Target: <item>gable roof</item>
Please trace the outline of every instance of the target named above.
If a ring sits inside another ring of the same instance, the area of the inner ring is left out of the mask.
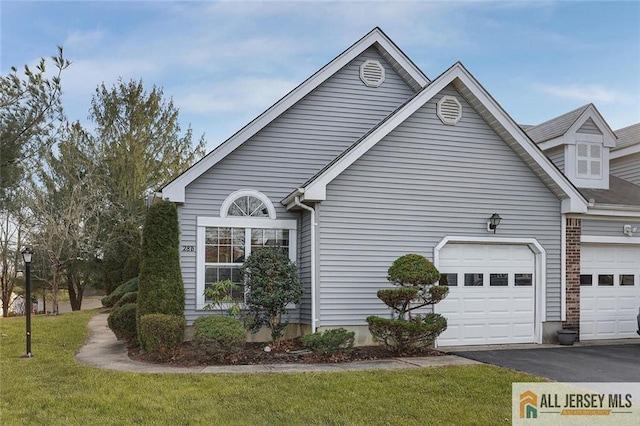
[[[588,104],[549,120],[538,125],[532,126],[526,129],[526,132],[534,142],[539,143],[552,139],[565,134],[568,130],[584,112],[589,106]]]
[[[584,213],[587,209],[586,201],[578,191],[544,154],[536,144],[531,141],[522,130],[467,70],[459,61],[446,71],[355,143],[303,185],[283,199],[282,203],[289,208],[293,208],[296,197],[299,201],[321,201],[326,199],[326,186],[352,164],[432,98],[451,83],[456,89],[489,125],[548,187],[559,198],[563,200],[562,212]]]
[[[594,142],[599,141],[604,143],[604,145],[611,148],[615,146],[616,135],[612,130],[594,105],[590,103],[561,115],[538,125],[529,127],[523,127],[528,136],[544,150],[568,143],[575,140],[575,135],[583,124],[590,120],[601,130],[603,136],[595,136],[587,135],[586,138],[592,138]]]
[[[397,73],[416,93],[428,84],[429,80],[422,72],[387,36],[380,28],[376,27],[318,71],[245,126],[187,170],[160,189],[163,198],[168,198],[171,202],[185,202],[185,188],[192,182],[228,155],[286,111],[370,47],[375,47],[381,55],[392,67]]]
[[[613,159],[635,153],[640,153],[640,123],[638,123],[615,131],[618,140],[615,148],[611,149],[610,159]]]

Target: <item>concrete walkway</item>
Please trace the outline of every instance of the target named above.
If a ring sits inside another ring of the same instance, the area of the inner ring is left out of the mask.
[[[448,355],[432,357],[411,357],[337,364],[290,364],[210,366],[188,367],[176,367],[144,363],[132,360],[128,356],[125,344],[117,340],[107,325],[107,314],[98,314],[91,319],[88,325],[90,332],[89,339],[76,355],[76,359],[82,363],[104,369],[128,372],[151,373],[281,373],[314,372],[336,372],[370,370],[383,369],[388,370],[480,364],[480,362],[453,355]]]

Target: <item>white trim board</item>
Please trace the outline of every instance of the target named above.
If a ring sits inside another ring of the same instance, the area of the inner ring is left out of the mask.
[[[640,237],[636,237],[622,236],[618,237],[606,236],[593,236],[581,235],[581,243],[594,244],[623,244],[640,245]]]

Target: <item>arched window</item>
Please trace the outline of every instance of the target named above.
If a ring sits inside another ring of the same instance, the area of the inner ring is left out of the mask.
[[[197,308],[202,310],[207,303],[203,294],[205,289],[220,281],[230,280],[239,285],[239,289],[229,295],[242,299],[245,293],[241,271],[243,263],[250,254],[261,247],[279,247],[286,251],[292,261],[296,261],[297,220],[293,219],[276,219],[275,208],[267,196],[258,191],[250,189],[242,189],[229,195],[221,205],[219,217],[198,216],[197,220],[196,273]]]
[[[265,218],[276,219],[275,209],[269,199],[263,194],[254,190],[246,189],[237,191],[229,195],[222,204],[221,209],[220,216],[224,218],[231,217],[246,217]]]

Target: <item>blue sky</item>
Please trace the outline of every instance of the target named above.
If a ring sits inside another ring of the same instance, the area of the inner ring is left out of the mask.
[[[1,40],[1,72],[6,75],[11,65],[35,64],[39,58],[54,55],[59,44],[73,64],[63,75],[64,103],[68,119],[86,123],[92,95],[100,82],[112,87],[118,78],[142,80],[148,89],[154,84],[162,88],[180,110],[180,123],[185,129],[190,123],[196,137],[204,132],[210,149],[214,148],[377,25],[431,78],[435,78],[459,59],[515,120],[523,124],[537,124],[592,101],[615,130],[640,121],[640,2],[515,1],[431,2],[227,2],[23,1],[2,1],[0,8]]]

